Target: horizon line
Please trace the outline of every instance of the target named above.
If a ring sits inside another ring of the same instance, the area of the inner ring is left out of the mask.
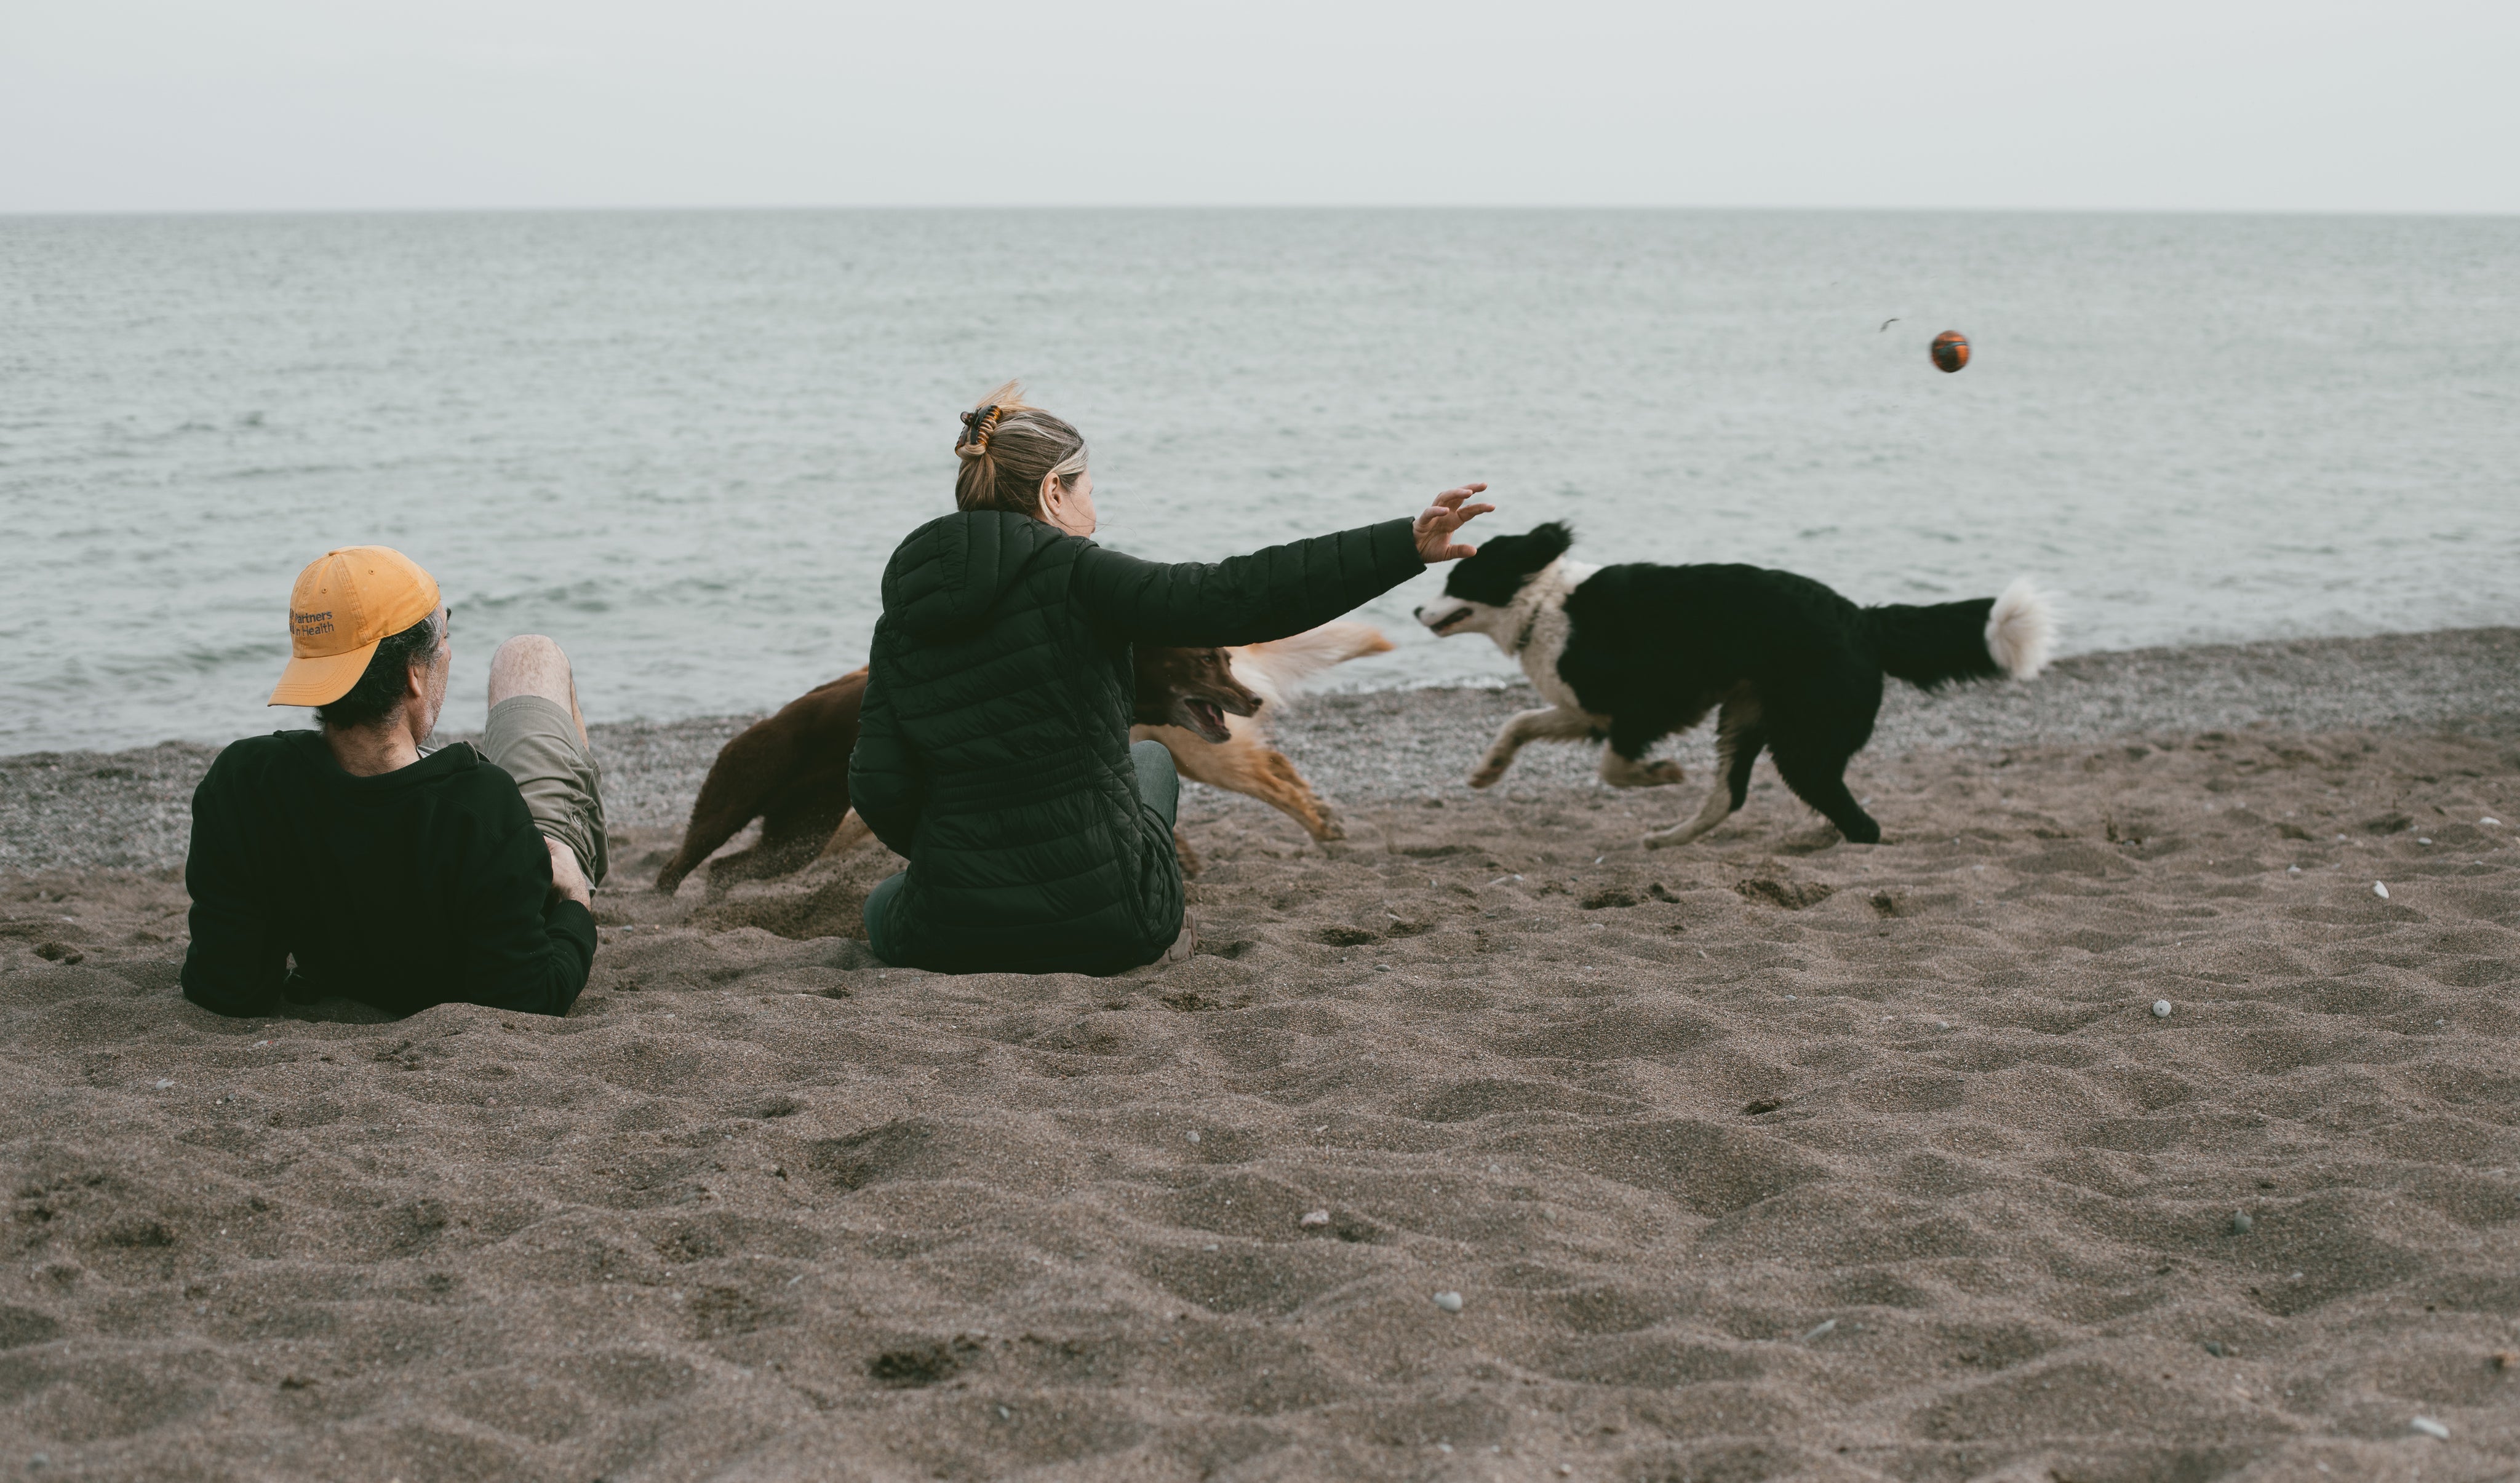
[[[2491,220],[2520,218],[2520,209],[2273,206],[1886,204],[1643,202],[869,202],[342,205],[306,206],[263,205],[166,207],[0,207],[0,219],[494,215],[719,214],[975,212],[1306,212],[1720,213],[2028,215],[2063,216],[2330,217]]]

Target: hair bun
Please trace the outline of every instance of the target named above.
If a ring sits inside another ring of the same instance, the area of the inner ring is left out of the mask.
[[[985,456],[989,439],[1001,415],[1001,406],[988,405],[961,414],[961,421],[965,429],[956,446],[957,454],[968,460]]]

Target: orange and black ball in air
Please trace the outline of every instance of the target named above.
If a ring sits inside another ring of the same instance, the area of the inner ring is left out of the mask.
[[[1957,331],[1946,331],[1936,337],[1931,345],[1931,356],[1934,364],[1943,372],[1956,373],[1967,364],[1970,356],[1969,340]]]

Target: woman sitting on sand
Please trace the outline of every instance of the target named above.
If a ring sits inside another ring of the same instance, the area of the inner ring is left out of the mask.
[[[1462,524],[1493,506],[1465,503],[1484,483],[1448,490],[1420,515],[1284,545],[1216,563],[1150,563],[1100,548],[1085,441],[1071,424],[1026,404],[1012,382],[962,418],[955,513],[916,529],[897,549],[885,569],[849,794],[861,818],[910,865],[871,892],[864,911],[874,953],[890,964],[948,971],[1113,972],[1189,955],[1192,941],[1172,836],[1180,784],[1168,751],[1154,741],[1130,746],[1134,646],[1232,646],[1283,638],[1330,620],[1438,562],[1473,554],[1452,538]]]

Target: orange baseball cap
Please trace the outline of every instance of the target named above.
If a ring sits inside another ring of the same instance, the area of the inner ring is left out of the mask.
[[[399,552],[380,545],[337,549],[307,565],[297,577],[289,606],[293,653],[267,704],[320,706],[338,700],[355,686],[382,641],[428,618],[440,604],[439,586],[428,572]]]

